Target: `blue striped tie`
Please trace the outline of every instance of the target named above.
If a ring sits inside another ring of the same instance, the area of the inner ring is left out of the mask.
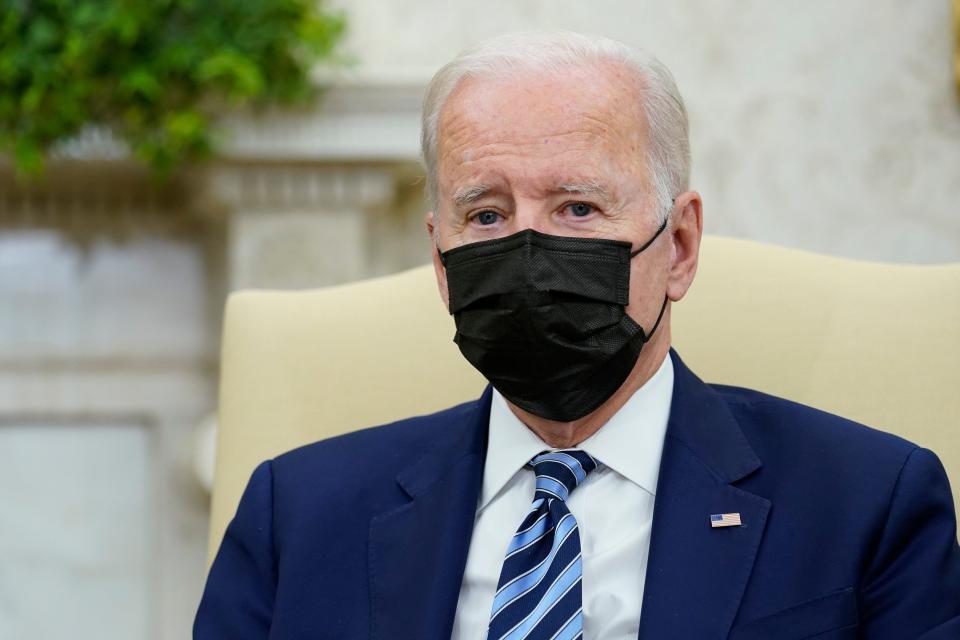
[[[581,545],[576,520],[565,503],[569,495],[597,466],[597,461],[584,451],[570,449],[543,453],[530,460],[536,475],[536,491],[531,508],[508,547],[492,609],[487,640],[574,640],[582,637]]]

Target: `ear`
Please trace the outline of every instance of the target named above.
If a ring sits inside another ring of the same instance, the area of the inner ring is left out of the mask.
[[[692,283],[698,267],[699,249],[702,236],[702,200],[698,192],[688,190],[676,198],[671,223],[672,254],[668,277],[667,294],[669,299],[675,302],[683,298]]]
[[[445,307],[449,310],[449,299],[445,268],[440,260],[438,232],[437,226],[438,222],[433,212],[427,212],[425,216],[425,222],[428,234],[431,250],[432,261],[434,268],[440,295]]]

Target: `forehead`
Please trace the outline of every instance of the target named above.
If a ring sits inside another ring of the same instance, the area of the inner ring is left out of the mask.
[[[577,173],[590,174],[605,167],[615,169],[642,161],[646,138],[646,124],[640,101],[640,87],[637,78],[619,65],[604,63],[572,68],[559,72],[522,72],[505,77],[481,77],[464,79],[453,91],[442,109],[438,126],[438,155],[440,179],[462,177],[465,172],[488,171],[501,166],[509,170],[553,171],[558,177]]]

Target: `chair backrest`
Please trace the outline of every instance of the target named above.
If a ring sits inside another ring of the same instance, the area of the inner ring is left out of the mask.
[[[686,298],[673,307],[674,345],[691,368],[705,380],[749,387],[809,404],[903,436],[937,452],[957,488],[960,474],[960,265],[912,266],[858,262],[729,238],[705,237],[697,280]],[[260,461],[302,444],[361,428],[434,411],[478,396],[485,382],[463,359],[451,339],[455,328],[440,300],[431,266],[425,266],[392,276],[325,289],[299,292],[245,291],[229,296],[223,337],[218,446],[210,534],[210,554],[215,551],[252,470]]]

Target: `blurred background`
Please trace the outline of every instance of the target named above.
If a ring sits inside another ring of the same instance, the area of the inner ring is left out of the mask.
[[[0,639],[171,639],[187,637],[204,580],[221,313],[226,294],[239,288],[315,288],[393,272],[428,261],[418,144],[420,100],[431,74],[469,43],[510,30],[564,28],[601,34],[648,48],[672,68],[690,113],[695,186],[703,194],[707,231],[855,258],[906,263],[960,262],[960,119],[957,2],[872,0],[786,2],[686,0],[633,2],[556,0],[340,0],[317,4],[310,0],[152,0],[137,8],[121,0],[0,0]]]

